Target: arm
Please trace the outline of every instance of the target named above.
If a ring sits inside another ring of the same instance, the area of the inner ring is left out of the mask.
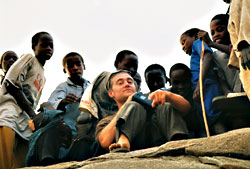
[[[29,101],[21,90],[22,89],[20,89],[16,87],[11,83],[8,81],[7,80],[8,84],[6,86],[7,92],[11,94],[15,99],[17,102],[17,103],[21,109],[25,111],[30,117],[31,118],[33,118],[36,114],[33,109],[30,105],[30,102]]]
[[[121,111],[123,107],[123,105],[114,116],[110,123],[103,128],[97,137],[98,141],[103,148],[108,149],[109,147],[113,142],[115,138],[116,131],[116,127],[117,117],[118,115]],[[133,95],[129,96],[126,102],[126,103],[131,101]]]
[[[204,82],[211,67],[213,60],[213,53],[212,55],[211,51],[205,50],[204,54],[203,63],[202,79],[202,81],[203,79],[202,84],[204,84]],[[199,80],[193,94],[193,98],[196,102],[200,102],[200,85]]]
[[[76,95],[70,93],[65,97],[67,98],[62,99],[59,104],[57,108],[59,110],[65,110],[65,106],[68,104],[72,104],[77,102],[78,98]]]
[[[158,104],[160,104],[164,105],[165,103],[165,101],[167,101],[176,109],[180,112],[182,116],[188,115],[186,114],[191,110],[191,106],[189,102],[184,98],[180,95],[170,92],[166,91],[158,90],[149,95],[148,99],[151,100],[153,99],[152,107],[154,107]]]
[[[103,148],[108,149],[109,147],[113,142],[115,138],[116,128],[116,124],[118,112],[117,112],[109,124],[105,127],[103,129],[99,134],[97,137],[97,139],[100,144]],[[105,120],[104,118],[103,120]]]
[[[209,36],[208,32],[204,31],[205,30],[200,30],[199,34],[198,32],[198,37],[205,42],[208,46],[219,50],[228,54],[232,53],[231,52],[231,48],[230,45],[226,45],[217,43],[212,41]]]

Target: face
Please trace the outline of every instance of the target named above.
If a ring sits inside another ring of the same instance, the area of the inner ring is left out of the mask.
[[[3,58],[2,67],[3,72],[7,73],[7,72],[11,66],[18,58],[16,54],[16,53],[9,51],[8,53],[7,51],[3,57],[5,58]]]
[[[122,61],[117,64],[117,69],[120,70],[127,70],[133,72],[137,72],[138,64],[138,57],[136,55],[132,55],[133,54],[129,55],[125,55],[125,56]]]
[[[148,86],[148,87],[150,90],[150,92],[152,92],[161,88],[165,87],[166,79],[166,78],[162,72],[161,70],[157,69],[153,70],[151,70],[146,73],[146,82]]]
[[[230,36],[228,30],[227,32],[227,27],[224,25],[220,24],[220,20],[213,20],[210,24],[210,32],[212,36],[212,40],[217,43],[221,44],[225,44],[226,45],[230,44]]]
[[[42,34],[39,39],[38,44],[35,46],[34,51],[35,54],[38,59],[38,60],[43,61],[49,60],[53,54],[53,40],[51,36],[47,34]]]
[[[115,101],[119,103],[125,103],[128,97],[136,92],[136,90],[133,79],[128,73],[122,72],[115,75],[114,76],[111,80],[111,89],[109,91],[109,96],[115,100]]]
[[[75,56],[71,56],[67,57],[65,66],[65,70],[70,78],[75,79],[76,79],[76,80],[81,78],[83,74],[84,67],[81,59],[80,56],[76,55]]]
[[[183,50],[186,54],[191,55],[193,42],[195,41],[195,37],[191,37],[187,35],[182,35],[180,39],[180,44],[181,42],[182,48]]]
[[[172,85],[172,90],[173,88],[174,92],[184,97],[188,94],[191,89],[191,80],[189,76],[183,69],[178,69],[180,70],[176,70],[172,71],[170,80]]]

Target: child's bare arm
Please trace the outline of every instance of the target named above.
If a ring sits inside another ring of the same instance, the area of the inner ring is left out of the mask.
[[[230,45],[218,44],[220,43],[213,42],[209,36],[208,32],[204,31],[205,30],[200,30],[199,34],[198,32],[198,37],[205,42],[208,46],[219,50],[228,54],[230,54],[231,50],[231,49]]]
[[[17,103],[21,109],[25,111],[32,119],[36,114],[33,109],[30,105],[30,102],[29,101],[21,90],[13,85],[12,83],[8,82],[7,86],[6,87],[6,88],[8,92],[9,93],[14,97],[17,102]]]
[[[202,84],[204,84],[204,82],[211,67],[213,60],[213,55],[210,51],[206,50],[205,49],[202,68],[203,69],[202,74]],[[195,90],[194,89],[193,98],[196,102],[200,102],[200,89],[199,80]]]

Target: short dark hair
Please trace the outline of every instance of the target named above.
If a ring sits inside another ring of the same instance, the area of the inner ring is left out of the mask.
[[[198,32],[201,30],[197,28],[192,28],[188,30],[183,33],[182,33],[181,37],[183,35],[187,35],[188,36],[197,38]]]
[[[165,71],[164,67],[159,64],[152,64],[148,66],[145,71],[144,74],[145,80],[146,78],[146,73],[152,70],[158,69],[156,70],[161,70],[165,77],[167,77],[166,75],[166,71]],[[168,78],[166,79],[168,82]]]
[[[229,19],[229,15],[227,14],[217,14],[219,15],[215,15],[211,20],[211,22],[215,20],[219,20],[219,24],[221,24],[227,26],[228,24]]]
[[[65,73],[65,68],[66,62],[68,57],[73,56],[79,56],[82,62],[84,69],[86,68],[84,62],[83,58],[79,53],[75,52],[71,52],[69,53],[65,56],[64,57],[62,61],[63,69],[64,67],[64,71]]]
[[[107,90],[111,89],[112,86],[111,81],[113,77],[117,74],[122,73],[122,72],[127,73],[132,77],[131,74],[131,72],[126,70],[117,70],[119,71],[112,72],[109,77],[108,80],[107,85],[106,86]]]
[[[51,36],[49,33],[45,32],[39,32],[35,34],[32,38],[32,49],[34,50],[36,45],[37,45],[39,40],[42,35],[46,34]]]
[[[187,73],[190,78],[192,77],[191,71],[189,67],[186,65],[182,63],[177,63],[173,65],[170,69],[169,76],[171,80],[171,75],[174,70],[183,70]]]
[[[123,50],[119,52],[116,56],[115,62],[114,65],[117,69],[118,65],[118,63],[122,62],[122,61],[126,55],[133,55],[137,56],[135,53],[129,50]]]

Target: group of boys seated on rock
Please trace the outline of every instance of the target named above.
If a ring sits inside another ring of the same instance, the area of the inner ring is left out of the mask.
[[[75,52],[68,53],[62,60],[63,72],[68,74],[68,79],[64,82],[59,84],[49,97],[47,102],[41,104],[39,110],[35,113],[45,82],[43,65],[53,56],[53,38],[48,32],[39,32],[32,37],[32,48],[35,54],[26,54],[18,58],[14,51],[8,51],[3,54],[0,61],[0,67],[4,73],[1,83],[0,96],[0,168],[13,168],[27,166],[44,166],[67,161],[80,161],[109,152],[127,152],[161,145],[169,141],[205,137],[206,133],[203,114],[201,107],[199,75],[202,44],[201,40],[205,41],[203,70],[202,74],[203,78],[202,84],[204,89],[204,100],[209,130],[212,135],[219,134],[234,129],[250,126],[249,110],[245,107],[239,112],[231,111],[219,112],[213,108],[212,100],[218,96],[226,95],[231,92],[243,92],[244,85],[242,86],[239,76],[239,70],[233,71],[227,68],[231,44],[229,34],[227,30],[228,15],[222,14],[215,16],[210,22],[212,41],[206,31],[193,28],[186,31],[180,36],[180,42],[183,50],[191,56],[190,67],[182,63],[175,63],[169,70],[169,79],[166,74],[165,68],[159,64],[151,64],[145,70],[144,74],[146,83],[150,91],[149,93],[142,93],[140,87],[142,80],[140,75],[137,71],[138,65],[138,57],[133,51],[123,50],[117,54],[114,64],[116,71],[112,72],[101,72],[92,83],[82,77],[85,67],[84,61],[81,55]],[[247,61],[240,61],[244,64],[242,69],[250,68]],[[219,49],[214,53],[210,47]],[[168,82],[170,87],[166,88]]]

